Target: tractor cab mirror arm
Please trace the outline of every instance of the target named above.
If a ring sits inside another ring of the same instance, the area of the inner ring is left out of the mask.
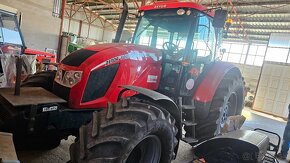
[[[213,19],[213,27],[216,28],[224,28],[228,13],[227,10],[219,9],[215,11],[215,15]]]

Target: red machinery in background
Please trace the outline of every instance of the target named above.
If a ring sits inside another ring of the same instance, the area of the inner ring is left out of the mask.
[[[31,48],[26,48],[24,52],[27,55],[35,55],[37,56],[36,59],[38,63],[56,63],[56,54],[54,54],[42,51],[30,49]]]

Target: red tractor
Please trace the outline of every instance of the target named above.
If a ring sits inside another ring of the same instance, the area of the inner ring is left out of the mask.
[[[1,99],[0,124],[2,130],[13,132],[16,145],[25,144],[30,147],[39,145],[41,147],[53,148],[59,144],[60,140],[70,135],[76,135],[76,142],[72,144],[70,150],[71,162],[140,162],[148,163],[169,162],[175,158],[180,140],[194,144],[220,134],[228,116],[237,115],[242,112],[244,97],[244,86],[240,70],[232,64],[215,60],[216,56],[216,46],[219,42],[227,13],[222,10],[216,10],[215,14],[206,8],[192,2],[157,2],[139,9],[139,19],[131,44],[123,44],[117,43],[96,45],[75,51],[61,61],[57,72],[51,71],[38,73],[31,77],[22,84],[21,93],[22,98],[27,98],[26,94],[32,97],[28,100],[16,103],[11,95],[11,90],[0,90]],[[115,41],[118,42],[128,11],[127,3],[124,3],[124,8]],[[204,50],[196,50],[203,45]]]

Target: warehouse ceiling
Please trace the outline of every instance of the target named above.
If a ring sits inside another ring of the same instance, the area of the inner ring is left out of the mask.
[[[200,4],[205,5],[209,8],[220,6],[229,11],[229,16],[234,20],[230,28],[227,40],[236,41],[241,41],[259,43],[267,43],[268,40],[271,33],[290,33],[290,0],[192,0],[195,2]],[[98,16],[113,24],[113,25],[117,26],[119,22],[120,14],[122,11],[122,5],[121,0],[67,0],[67,5],[80,5],[90,10]],[[143,4],[147,4],[152,3],[152,1],[136,0],[127,0],[129,7],[129,17],[126,23],[125,27],[127,31],[133,32],[137,22],[137,20],[133,14],[136,14],[139,7]]]

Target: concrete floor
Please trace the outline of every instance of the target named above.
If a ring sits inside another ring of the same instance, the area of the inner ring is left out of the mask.
[[[70,144],[74,141],[74,137],[69,137],[68,140],[63,140],[60,146],[52,150],[46,151],[19,151],[17,152],[19,159],[22,163],[63,163],[69,160],[69,152],[68,152]],[[281,119],[270,116],[257,112],[245,108],[243,111],[243,115],[247,118],[242,128],[243,129],[249,129],[251,130],[255,128],[260,128],[272,131],[278,133],[282,137],[284,129],[286,122]],[[176,160],[172,161],[172,163],[186,163],[191,160],[192,156],[192,150],[191,146],[181,141],[180,145]],[[272,141],[277,140],[273,137],[270,137]],[[280,161],[280,163],[286,163],[286,161]]]

